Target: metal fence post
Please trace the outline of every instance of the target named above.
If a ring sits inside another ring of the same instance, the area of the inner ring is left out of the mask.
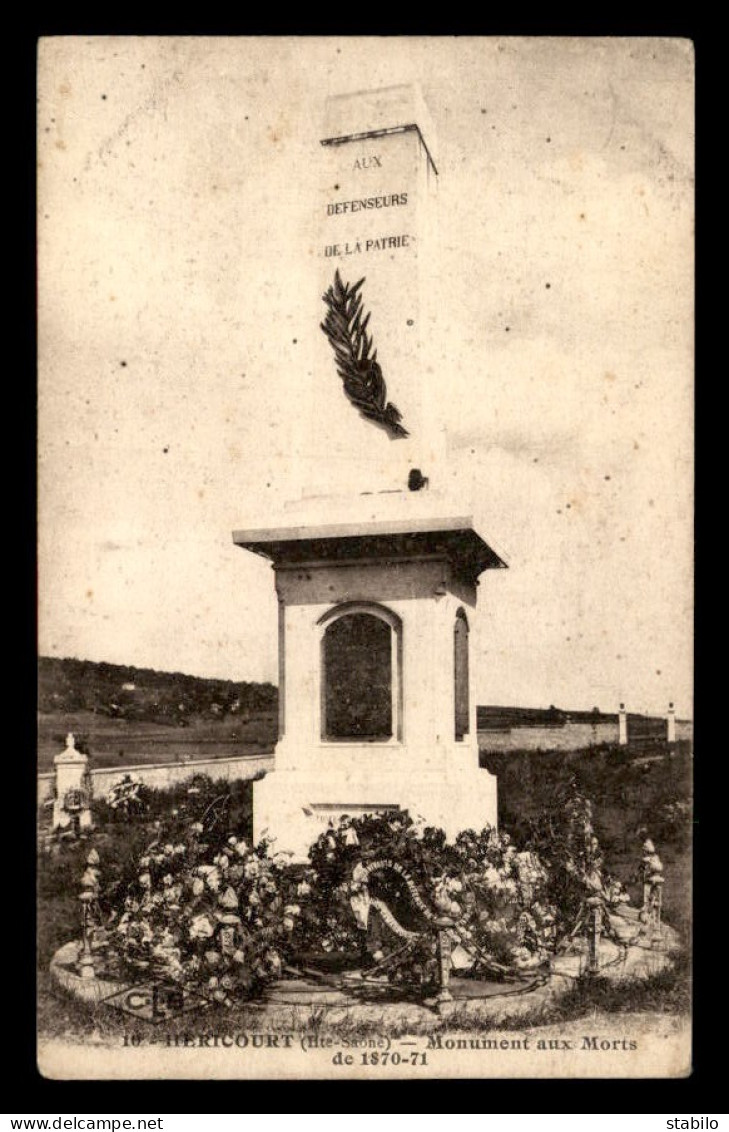
[[[451,956],[452,946],[449,932],[453,927],[455,921],[448,917],[440,916],[435,919],[434,923],[437,929],[437,948],[438,980],[439,988],[435,999],[436,1009],[440,1010],[444,1004],[453,1001],[453,996],[449,988],[451,969]]]
[[[587,974],[596,975],[599,971],[599,946],[602,923],[601,898],[596,895],[587,899],[586,903],[589,909],[587,920],[588,952],[588,961]]]
[[[651,944],[654,946],[661,943],[662,939],[661,928],[662,894],[662,887],[665,882],[665,878],[660,873],[656,873],[650,878],[651,890]]]
[[[79,973],[83,979],[90,979],[95,977],[94,963],[91,946],[91,936],[92,932],[91,917],[92,905],[97,902],[100,888],[99,881],[100,874],[98,853],[93,848],[87,856],[85,871],[81,879],[81,892],[79,897],[82,907],[82,942],[78,960]]]

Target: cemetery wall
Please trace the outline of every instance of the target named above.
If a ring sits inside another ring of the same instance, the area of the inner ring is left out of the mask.
[[[206,775],[214,780],[223,779],[229,781],[252,779],[262,772],[273,770],[274,756],[270,754],[238,756],[230,758],[211,758],[161,764],[144,764],[120,767],[98,767],[90,770],[93,796],[97,798],[104,796],[125,774],[129,774],[153,789],[166,789],[197,775]],[[54,795],[55,773],[38,774],[38,803],[42,804]]]
[[[594,724],[579,722],[567,723],[559,727],[547,727],[543,726],[507,728],[503,730],[478,730],[478,749],[483,752],[496,752],[524,750],[571,751],[607,744],[617,744],[619,739],[617,721]],[[692,725],[690,721],[676,721],[676,740],[692,739]],[[666,738],[665,727],[660,738]],[[628,740],[632,739],[629,727]]]

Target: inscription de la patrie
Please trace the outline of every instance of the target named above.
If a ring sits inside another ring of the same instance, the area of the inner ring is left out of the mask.
[[[684,40],[62,37],[42,40],[39,51],[39,292],[40,676],[38,782],[38,1064],[48,1078],[680,1077],[689,1074],[692,781],[692,379],[693,51]]]

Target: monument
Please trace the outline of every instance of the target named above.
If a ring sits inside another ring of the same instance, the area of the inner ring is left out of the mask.
[[[442,410],[448,382],[434,380],[432,359],[437,171],[432,127],[416,88],[402,86],[329,100],[321,145],[322,171],[312,291],[308,396],[302,397],[295,454],[302,492],[262,526],[234,531],[234,543],[271,561],[279,604],[279,732],[274,771],[254,785],[254,837],[268,836],[300,860],[327,822],[338,817],[404,808],[454,837],[461,829],[497,825],[496,780],[479,762],[470,656],[478,630],[476,612],[479,575],[506,564],[478,530],[474,512],[449,466]]]
[[[65,750],[55,756],[54,761],[56,775],[52,822],[52,829],[75,829],[79,832],[89,831],[93,824],[90,806],[90,788],[88,774],[88,757],[76,749],[74,733],[67,733]]]

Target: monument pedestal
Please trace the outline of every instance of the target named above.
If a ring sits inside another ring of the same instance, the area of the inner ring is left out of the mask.
[[[254,837],[271,836],[278,848],[302,860],[321,830],[344,813],[352,815],[404,808],[453,837],[461,829],[496,825],[496,779],[478,765],[476,707],[470,690],[469,653],[475,622],[477,576],[484,570],[505,565],[475,530],[473,521],[433,493],[389,492],[340,500],[307,501],[300,506],[307,523],[298,526],[291,511],[288,526],[234,533],[235,543],[272,560],[279,602],[280,712],[275,771],[254,786]]]
[[[464,829],[482,829],[485,825],[497,826],[497,786],[495,776],[477,766],[478,753],[470,752],[477,762],[459,774],[452,774],[447,751],[438,752],[436,759],[443,771],[424,772],[416,767],[398,771],[392,768],[381,779],[354,774],[359,757],[367,752],[350,750],[338,772],[325,775],[278,769],[254,784],[254,841],[265,837],[273,840],[275,850],[293,853],[292,861],[306,861],[310,844],[329,826],[345,814],[355,817],[407,808],[413,818],[444,830],[450,840]],[[316,752],[304,752],[316,764]]]

